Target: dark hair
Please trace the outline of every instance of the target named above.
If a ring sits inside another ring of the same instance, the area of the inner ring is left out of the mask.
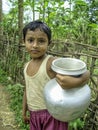
[[[25,42],[25,37],[28,30],[28,29],[32,31],[33,31],[38,28],[42,31],[44,31],[47,35],[49,43],[50,45],[51,37],[51,30],[45,23],[38,20],[34,21],[33,21],[27,24],[23,29],[23,38]]]

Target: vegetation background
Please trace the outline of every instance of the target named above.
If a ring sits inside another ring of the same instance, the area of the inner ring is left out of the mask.
[[[54,55],[65,56],[67,51],[66,57],[70,55],[79,58],[83,55],[82,59],[85,60],[91,73],[91,78],[89,83],[92,89],[94,90],[92,94],[92,103],[88,111],[80,118],[70,123],[70,127],[69,130],[97,130],[98,126],[98,0],[13,0],[7,0],[7,4],[10,5],[10,10],[6,13],[2,10],[3,0],[0,0],[0,67],[1,65],[0,72],[0,83],[8,87],[5,88],[10,92],[11,98],[11,105],[12,111],[16,112],[16,119],[18,126],[22,130],[27,130],[29,126],[25,126],[22,121],[21,115],[22,105],[22,100],[24,84],[23,71],[23,65],[31,58],[27,54],[24,46],[22,42],[22,32],[23,26],[27,23],[36,19],[39,19],[47,23],[51,27],[52,33],[52,39],[53,43],[50,47],[48,52]]]

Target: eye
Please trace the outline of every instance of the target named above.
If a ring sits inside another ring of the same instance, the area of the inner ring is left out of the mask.
[[[28,41],[30,43],[32,43],[34,40],[35,39],[29,38]]]
[[[47,41],[43,39],[39,39],[38,42],[39,44],[43,44]]]

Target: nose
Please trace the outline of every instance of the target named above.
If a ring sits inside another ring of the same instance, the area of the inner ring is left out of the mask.
[[[38,45],[37,40],[34,40],[32,45],[34,48],[38,47]]]

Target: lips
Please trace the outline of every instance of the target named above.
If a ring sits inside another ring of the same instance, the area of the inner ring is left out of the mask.
[[[31,53],[38,53],[40,51],[36,50],[31,50]]]

